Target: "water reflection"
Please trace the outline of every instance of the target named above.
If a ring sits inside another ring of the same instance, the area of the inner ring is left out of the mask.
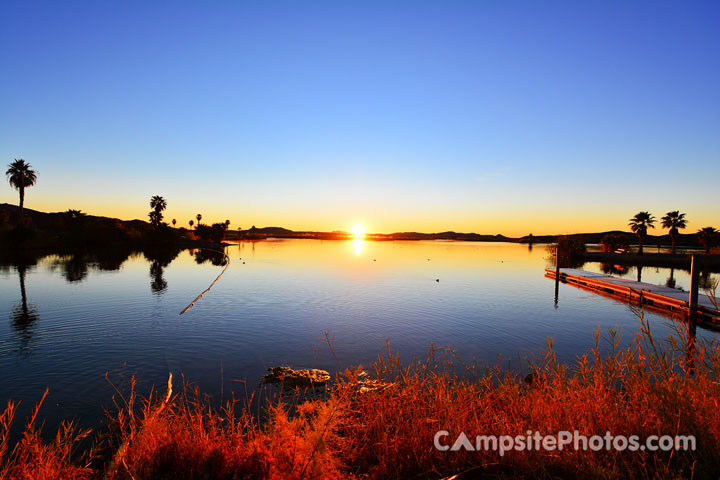
[[[225,266],[227,263],[227,258],[224,252],[214,250],[206,249],[198,249],[194,251],[194,259],[197,264],[203,264],[208,262],[215,266]]]
[[[621,275],[627,272],[627,266],[604,263],[600,263],[600,268],[603,273],[610,275]]]
[[[14,252],[2,251],[0,254],[0,271],[7,272],[13,271],[17,272],[20,291],[20,298],[10,309],[9,317],[12,328],[18,333],[18,337],[20,341],[19,351],[25,351],[29,349],[34,327],[39,319],[38,309],[34,304],[28,301],[26,286],[26,277],[30,267],[34,267],[37,263],[38,256],[31,252]]]
[[[10,313],[10,317],[14,328],[19,333],[20,343],[20,350],[27,350],[32,337],[32,327],[38,321],[39,317],[36,306],[28,302],[25,283],[25,279],[27,270],[27,265],[19,263],[16,267],[19,279],[21,297],[20,302],[13,307]]]
[[[78,283],[86,280],[90,270],[105,271],[112,271],[119,270],[124,262],[128,259],[133,251],[126,249],[115,249],[111,248],[99,250],[77,251],[67,254],[48,255],[52,258],[50,265],[51,270],[60,269],[65,280],[70,283]]]
[[[676,281],[674,277],[674,268],[670,268],[670,274],[665,284],[665,286],[671,288],[675,288],[676,286]]]
[[[700,290],[708,290],[712,289],[713,285],[713,281],[710,275],[710,271],[701,271],[699,278],[698,286]]]
[[[146,248],[143,252],[144,257],[150,262],[149,273],[152,280],[150,285],[152,293],[156,295],[161,295],[167,290],[168,286],[167,282],[164,278],[164,268],[168,266],[180,253],[180,249],[176,248],[161,247],[157,248]]]
[[[163,277],[164,272],[162,264],[156,261],[153,261],[150,266],[150,276],[152,277],[151,286],[151,290],[154,294],[159,295],[166,291],[168,286],[167,282]]]
[[[353,249],[355,253],[355,255],[360,255],[362,252],[364,245],[364,240],[359,238],[352,240]]]
[[[84,254],[76,253],[68,256],[60,256],[53,260],[51,267],[53,270],[57,268],[61,269],[63,276],[68,283],[77,283],[85,280],[88,274],[88,257]]]

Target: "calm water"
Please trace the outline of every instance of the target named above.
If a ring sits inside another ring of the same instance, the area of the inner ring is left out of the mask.
[[[142,255],[106,259],[48,256],[31,266],[6,265],[0,274],[0,310],[6,320],[0,322],[0,401],[22,400],[26,407],[40,398],[46,386],[51,390],[43,411],[52,426],[58,418],[78,419],[85,426],[96,423],[113,392],[104,373],[122,387],[134,373],[144,389],[166,382],[168,372],[183,375],[211,395],[219,396],[222,375],[225,394],[255,389],[266,367],[281,365],[338,369],[322,336],[326,331],[335,336],[334,348],[342,364],[368,364],[385,352],[387,339],[407,362],[414,357],[425,358],[430,344],[452,346],[467,362],[496,363],[498,356],[517,365],[520,357],[541,354],[550,336],[561,359],[570,362],[593,346],[595,328],[600,324],[602,332],[617,324],[628,340],[638,324],[627,305],[566,285],[560,285],[558,305],[554,305],[554,282],[543,277],[547,254],[543,246],[450,242],[379,242],[299,240],[270,240],[234,245],[226,249],[232,261],[226,273],[207,295],[182,317],[178,313],[212,282],[223,268],[209,262],[198,264],[197,252],[183,251],[175,258],[151,262]],[[641,280],[665,285],[671,270],[644,267]],[[668,318],[650,315],[659,336],[668,334]],[[677,287],[688,289],[688,271],[671,272]],[[631,268],[619,274],[636,279],[637,269]],[[587,264],[584,269],[602,271],[601,265]],[[716,335],[699,329],[700,336]]]

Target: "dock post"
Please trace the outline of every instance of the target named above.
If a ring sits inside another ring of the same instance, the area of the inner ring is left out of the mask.
[[[700,258],[695,255],[691,255],[691,276],[689,300],[689,316],[694,319],[698,309],[698,292],[700,268]]]
[[[559,242],[556,246],[556,258],[555,281],[555,292],[554,305],[556,309],[558,305],[559,289],[560,274],[559,259],[559,253],[560,255],[559,246]]]

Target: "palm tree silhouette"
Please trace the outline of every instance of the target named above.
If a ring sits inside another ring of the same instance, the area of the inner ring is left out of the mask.
[[[161,196],[156,195],[152,197],[151,196],[150,204],[151,208],[152,208],[157,211],[162,211],[167,207],[167,203],[165,199]]]
[[[639,240],[638,254],[643,255],[643,243],[646,236],[648,227],[655,228],[654,225],[655,219],[648,211],[641,211],[631,218],[629,224],[631,230],[635,233]]]
[[[678,211],[670,211],[662,219],[662,228],[669,228],[669,235],[671,238],[672,246],[671,253],[676,254],[676,239],[679,229],[685,229],[687,225],[687,221],[685,218],[685,213],[681,213]]]
[[[172,219],[173,228],[174,227],[176,226],[177,221],[176,219]]]
[[[189,226],[192,228],[194,224],[194,221],[191,219],[189,222]]]
[[[709,255],[710,249],[714,245],[719,233],[715,228],[711,227],[705,227],[697,231],[697,236],[699,243],[705,247],[705,253]]]
[[[167,203],[165,199],[161,196],[156,195],[152,197],[151,196],[150,205],[153,210],[149,215],[151,222],[152,226],[159,226],[163,219],[162,212],[167,207]]]
[[[36,182],[37,179],[36,172],[32,169],[30,164],[25,162],[23,159],[14,159],[14,162],[8,165],[8,170],[6,171],[6,175],[11,186],[19,191],[19,223],[23,224],[24,206],[25,188],[33,186]]]
[[[199,227],[202,217],[202,215],[201,214],[197,214],[196,217],[198,225]]]

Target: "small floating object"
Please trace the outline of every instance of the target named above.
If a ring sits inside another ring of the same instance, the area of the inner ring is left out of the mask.
[[[437,280],[435,281],[439,283],[439,279],[435,279]]]

